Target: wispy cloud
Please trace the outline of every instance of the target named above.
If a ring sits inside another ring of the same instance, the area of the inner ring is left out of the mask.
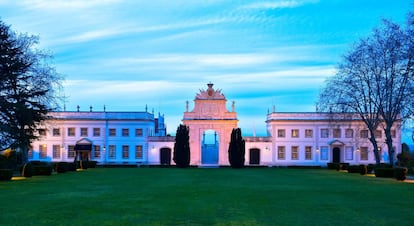
[[[29,8],[34,8],[48,11],[49,10],[58,10],[79,9],[83,9],[88,8],[95,7],[99,5],[105,5],[117,3],[121,1],[122,0],[66,0],[24,0],[20,3],[25,6]]]
[[[319,1],[312,0],[314,1],[292,0],[284,0],[280,1],[271,1],[257,2],[245,5],[240,8],[247,9],[277,9],[290,8],[294,8],[302,6],[309,3],[314,3]]]

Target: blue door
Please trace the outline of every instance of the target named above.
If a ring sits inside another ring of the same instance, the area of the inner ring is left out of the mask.
[[[219,153],[218,149],[218,144],[202,144],[202,164],[218,164],[218,153]]]

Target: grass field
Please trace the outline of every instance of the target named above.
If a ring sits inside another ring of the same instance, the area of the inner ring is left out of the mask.
[[[267,168],[234,170],[229,168],[213,169],[140,168],[118,169],[97,168],[78,172],[71,172],[49,176],[38,176],[21,181],[0,182],[0,200],[1,204],[0,225],[396,225],[414,225],[414,184],[399,182],[392,179],[383,179],[325,170],[273,169]]]

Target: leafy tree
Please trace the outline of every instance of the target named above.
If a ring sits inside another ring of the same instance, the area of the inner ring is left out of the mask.
[[[25,34],[19,34],[14,31],[7,25],[0,21],[0,149],[10,148],[19,150],[22,154],[23,161],[27,162],[27,154],[32,141],[39,138],[38,128],[47,117],[47,113],[52,110],[56,103],[54,93],[60,86],[61,79],[53,67],[47,63],[51,56],[35,48],[38,43],[38,37]]]
[[[177,129],[174,147],[173,159],[177,166],[177,167],[181,168],[185,168],[189,166],[190,162],[190,157],[189,136],[189,127],[184,125],[180,124],[178,128]]]
[[[245,157],[245,141],[242,137],[240,128],[236,128],[232,130],[231,136],[231,140],[229,146],[228,154],[231,167],[236,168],[240,168],[244,167]]]
[[[380,159],[377,142],[375,138],[375,129],[382,127],[386,136],[386,143],[388,148],[390,165],[394,165],[395,152],[393,146],[393,135],[391,130],[401,119],[408,118],[412,113],[411,108],[414,95],[413,60],[413,36],[410,36],[408,30],[402,29],[399,25],[384,19],[380,27],[375,28],[372,35],[356,43],[352,50],[344,56],[337,73],[334,77],[328,79],[326,83],[326,87],[322,90],[319,101],[319,106],[322,110],[329,111],[333,110],[342,112],[355,113],[359,115],[366,125],[370,133],[370,140],[374,148],[374,152],[377,164],[380,164]]]

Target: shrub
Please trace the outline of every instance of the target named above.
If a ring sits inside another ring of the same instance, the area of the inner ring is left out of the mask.
[[[407,176],[408,170],[406,167],[398,167],[394,168],[394,178],[396,178],[398,180],[403,181],[405,180]]]
[[[360,173],[360,166],[358,165],[349,165],[347,171],[350,173]]]
[[[368,167],[365,165],[361,164],[360,166],[359,164],[359,173],[362,175],[366,175],[368,172]]]
[[[6,181],[11,180],[11,179],[13,175],[13,170],[11,169],[0,169],[0,181]]]
[[[393,178],[394,176],[394,169],[392,168],[384,168],[379,167],[375,168],[375,176],[378,177],[389,178]]]

